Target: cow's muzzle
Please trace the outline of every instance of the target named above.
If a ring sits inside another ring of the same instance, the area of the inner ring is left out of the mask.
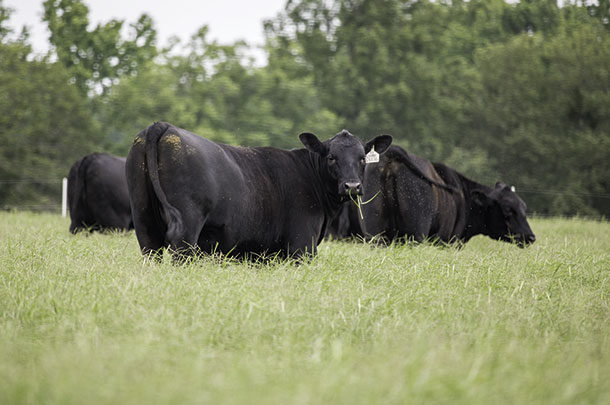
[[[534,243],[536,240],[535,234],[534,236],[533,232],[532,234],[520,235],[520,237],[516,239],[516,241],[519,247],[523,248]]]
[[[349,182],[344,182],[339,188],[339,193],[340,195],[349,196],[349,195],[354,196],[361,195],[363,194],[362,190],[362,186],[360,182],[358,181],[347,181]]]

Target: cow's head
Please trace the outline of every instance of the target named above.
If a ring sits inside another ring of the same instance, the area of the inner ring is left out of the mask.
[[[342,200],[347,200],[350,195],[354,196],[363,194],[362,184],[365,166],[365,157],[372,149],[379,154],[383,154],[392,142],[392,137],[388,135],[380,135],[365,144],[346,130],[343,130],[327,141],[321,142],[313,133],[302,133],[299,137],[306,149],[318,156],[320,173],[330,190],[334,189]]]
[[[526,217],[526,204],[517,196],[512,187],[509,187],[503,183],[498,182],[495,187],[489,191],[477,190],[472,191],[473,202],[480,207],[484,213],[485,223],[487,230],[486,234],[494,239],[517,243],[520,247],[524,247],[529,244],[533,243],[536,239],[534,234],[530,227]]]

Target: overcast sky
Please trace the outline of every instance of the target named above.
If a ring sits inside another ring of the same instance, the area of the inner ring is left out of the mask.
[[[251,45],[263,45],[263,20],[274,17],[283,7],[287,0],[115,0],[85,0],[84,2],[89,8],[89,21],[93,27],[100,22],[107,22],[111,17],[126,20],[126,25],[135,22],[142,13],[146,12],[153,18],[158,35],[158,45],[165,45],[169,37],[176,35],[185,41],[205,23],[209,26],[208,38],[224,43],[231,43],[239,39],[245,40]],[[48,48],[48,32],[45,25],[41,21],[43,11],[42,4],[43,0],[4,0],[5,6],[14,9],[8,24],[18,32],[23,25],[27,25],[31,31],[31,41],[36,52],[45,52]]]

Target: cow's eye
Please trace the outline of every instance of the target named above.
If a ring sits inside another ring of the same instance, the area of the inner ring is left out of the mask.
[[[336,162],[336,157],[332,155],[328,155],[327,158],[328,163],[330,163],[331,164]]]
[[[360,164],[365,164],[365,157],[363,157],[365,156],[361,157],[360,162]]]

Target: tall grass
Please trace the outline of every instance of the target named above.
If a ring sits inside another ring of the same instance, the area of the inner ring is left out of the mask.
[[[210,257],[180,266],[147,262],[140,256],[134,234],[69,235],[67,220],[45,214],[0,213],[0,338],[0,403],[109,403],[438,403],[610,403],[610,223],[572,219],[537,219],[530,222],[539,240],[527,250],[479,236],[460,249],[402,245],[383,248],[358,243],[324,242],[316,259],[298,266],[289,262],[245,263]]]

